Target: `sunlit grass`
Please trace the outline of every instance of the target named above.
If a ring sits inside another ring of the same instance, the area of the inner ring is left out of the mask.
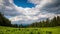
[[[41,28],[16,28],[8,27],[0,26],[0,34],[60,34],[60,26],[58,27],[49,27],[45,28],[47,27]]]

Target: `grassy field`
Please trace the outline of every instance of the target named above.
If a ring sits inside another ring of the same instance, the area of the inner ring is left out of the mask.
[[[41,28],[17,28],[5,27],[0,26],[0,34],[60,34],[60,26],[58,27],[51,27],[45,28],[47,27]]]

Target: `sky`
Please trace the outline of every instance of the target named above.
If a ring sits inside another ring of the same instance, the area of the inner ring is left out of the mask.
[[[4,13],[4,16],[10,20],[12,24],[30,24],[34,22],[39,22],[37,21],[45,20],[47,18],[51,19],[55,16],[60,16],[60,0],[0,0],[0,13],[1,11],[3,15]]]
[[[23,7],[24,8],[29,7],[30,8],[35,7],[35,4],[31,3],[27,0],[13,0],[13,1],[15,4],[16,5],[19,7]]]

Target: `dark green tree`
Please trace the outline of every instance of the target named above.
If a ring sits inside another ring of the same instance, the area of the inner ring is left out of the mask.
[[[5,17],[4,17],[3,13],[2,15],[0,11],[0,26],[11,26],[11,22]]]

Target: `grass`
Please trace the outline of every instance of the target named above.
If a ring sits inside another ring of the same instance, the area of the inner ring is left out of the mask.
[[[58,27],[49,27],[45,28],[47,27],[41,28],[16,28],[8,27],[0,26],[0,34],[60,34],[60,26]]]

